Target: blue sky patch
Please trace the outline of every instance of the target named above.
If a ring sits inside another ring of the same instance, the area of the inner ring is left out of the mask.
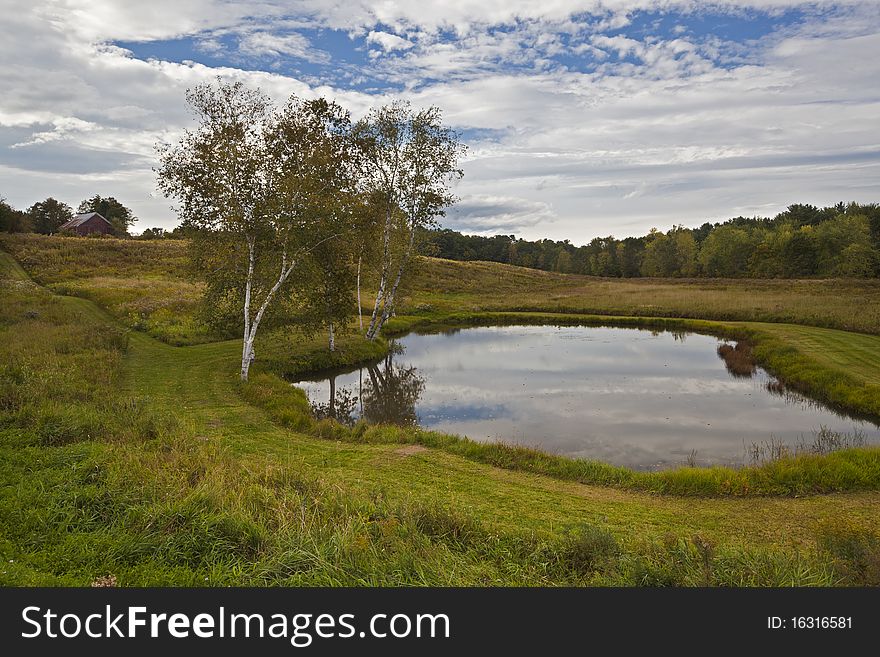
[[[322,84],[371,93],[399,90],[407,85],[423,86],[467,73],[420,66],[418,58],[439,47],[473,47],[474,34],[461,37],[451,28],[417,40],[398,34],[414,45],[386,51],[376,39],[369,40],[366,32],[354,37],[346,30],[314,29],[272,31],[270,26],[245,25],[235,30],[209,32],[175,39],[152,41],[115,41],[116,45],[131,51],[134,57],[182,63],[190,60],[212,67],[231,67],[247,70],[266,71],[299,78],[311,84]],[[598,30],[596,16],[577,16],[571,20],[583,28],[572,33],[523,22],[490,26],[479,34],[490,44],[506,44],[484,47],[485,55],[475,63],[507,73],[528,73],[557,68],[591,74],[600,66],[627,64],[637,67],[645,64],[638,48],[622,49],[595,41],[596,37],[625,38],[648,45],[682,39],[693,43],[701,56],[712,59],[716,65],[730,67],[741,63],[742,46],[764,39],[776,31],[804,20],[809,14],[803,10],[793,9],[784,12],[770,13],[751,10],[724,12],[635,12],[626,25]],[[289,47],[273,48],[272,39],[282,42],[287,38],[307,45],[299,49]],[[371,31],[394,35],[392,28],[377,23]],[[517,42],[517,48],[506,47],[510,38]]]

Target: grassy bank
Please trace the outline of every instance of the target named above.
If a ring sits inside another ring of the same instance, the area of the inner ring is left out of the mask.
[[[501,469],[455,450],[388,443],[389,435],[356,440],[328,440],[338,428],[326,423],[289,429],[272,404],[283,405],[278,378],[265,371],[242,389],[235,376],[238,343],[220,342],[173,349],[138,331],[127,333],[88,300],[56,296],[29,283],[11,258],[0,253],[0,335],[2,371],[0,525],[1,583],[86,584],[113,576],[119,585],[384,584],[507,585],[824,585],[877,583],[880,528],[877,491],[791,497],[686,497],[595,485],[529,471]],[[322,341],[278,341],[278,363],[313,364]],[[355,339],[330,364],[371,355]]]
[[[94,301],[124,324],[175,345],[205,343],[221,338],[198,322],[197,315],[203,286],[188,276],[186,266],[186,242],[179,240],[146,241],[103,238],[80,239],[55,237],[34,234],[14,235],[0,235],[0,248],[12,254],[34,280],[60,294],[80,297]]]

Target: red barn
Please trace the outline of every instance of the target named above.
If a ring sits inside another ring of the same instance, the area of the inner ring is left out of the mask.
[[[60,226],[59,231],[69,231],[81,236],[97,233],[106,234],[112,234],[113,230],[111,223],[99,213],[91,212],[92,213],[77,214],[74,218]]]

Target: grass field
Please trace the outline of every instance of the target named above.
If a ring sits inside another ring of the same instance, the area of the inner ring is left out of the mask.
[[[148,333],[171,344],[198,344],[220,338],[195,320],[202,288],[199,283],[188,278],[186,270],[186,243],[178,240],[148,241],[109,239],[74,240],[33,234],[23,235],[3,235],[0,239],[0,248],[10,252],[37,282],[60,294],[75,296],[93,300],[125,325]]]
[[[600,467],[575,472],[571,461],[504,449],[472,450],[465,442],[378,429],[351,436],[330,425],[303,420],[302,403],[272,372],[306,367],[321,355],[322,341],[286,340],[270,335],[258,352],[265,361],[247,386],[236,381],[237,342],[231,341],[172,347],[143,331],[121,331],[118,321],[134,326],[116,298],[123,294],[108,282],[103,296],[93,294],[97,280],[173,280],[182,263],[164,268],[160,246],[147,273],[134,265],[118,277],[108,276],[114,258],[137,258],[109,240],[67,240],[86,251],[54,259],[42,253],[38,242],[16,237],[20,261],[42,282],[86,298],[60,297],[33,283],[13,259],[0,252],[0,346],[2,485],[0,489],[0,583],[83,585],[112,574],[120,585],[393,584],[851,585],[880,583],[880,491],[876,449],[771,465],[780,470],[744,470],[747,484],[795,482],[782,497],[735,485],[722,491],[725,469],[684,469],[648,480]],[[702,329],[750,333],[765,350],[762,357],[804,385],[821,386],[857,405],[877,402],[879,338],[804,325],[707,321]],[[510,310],[540,288],[528,281],[548,277],[547,285],[569,285],[570,278],[513,269],[486,286],[492,294],[452,288],[455,302],[438,295],[448,282],[430,268],[452,269],[460,264],[427,261],[408,297],[414,315],[397,317],[393,330],[431,323],[503,321],[514,317],[482,314],[509,285]],[[832,482],[861,491],[794,495],[798,483]],[[337,359],[358,360],[371,350],[351,335],[343,340]],[[837,298],[838,316],[826,306],[822,322],[834,326],[859,304]],[[806,313],[806,289],[775,313]],[[784,290],[773,281],[753,305],[759,307]],[[843,282],[867,295],[878,293],[869,285]],[[61,252],[68,248],[44,238],[47,251]],[[611,295],[591,300],[581,291],[580,302],[610,303]],[[697,284],[650,282],[672,290]],[[532,317],[534,321],[566,321],[556,315]],[[79,291],[56,286],[82,281]],[[163,328],[149,331],[172,342]],[[607,321],[602,318],[571,318],[567,321]],[[858,486],[841,475],[862,477]]]
[[[654,279],[610,279],[558,274],[486,262],[458,262],[421,257],[399,307],[401,313],[445,314],[454,312],[523,311],[793,323],[880,335],[880,281],[867,279],[792,280]],[[60,293],[92,299],[124,323],[172,344],[194,344],[218,339],[194,322],[201,286],[187,276],[185,265],[185,242],[174,240],[148,241],[124,240],[76,240],[38,235],[5,235],[0,235],[0,248],[12,254],[35,280]],[[364,304],[369,305],[370,295],[364,291]]]
[[[507,310],[652,317],[663,317],[793,323],[876,334],[880,333],[880,281],[862,279],[792,280],[694,279],[610,279],[550,273],[486,262],[458,262],[424,258],[410,290],[409,304],[404,310],[427,304],[439,312]]]

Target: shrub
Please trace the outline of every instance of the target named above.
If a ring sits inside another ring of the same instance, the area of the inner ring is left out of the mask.
[[[597,570],[607,569],[616,565],[621,552],[620,547],[614,535],[606,529],[591,525],[584,525],[568,537],[559,550],[559,556],[563,564],[578,574],[587,575]]]

